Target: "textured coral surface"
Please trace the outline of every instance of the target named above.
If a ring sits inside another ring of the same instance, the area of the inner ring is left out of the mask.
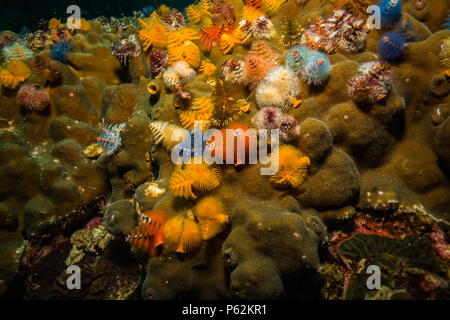
[[[449,295],[450,131],[450,32],[443,27],[450,5],[448,1],[400,1],[401,17],[389,27],[377,29],[366,24],[365,8],[375,1],[202,0],[187,6],[185,14],[164,6],[135,12],[134,17],[81,19],[81,29],[71,30],[62,22],[53,18],[44,29],[18,35],[8,31],[0,32],[1,65],[0,79],[0,297],[37,299],[449,299]],[[231,164],[174,164],[170,154],[181,151],[196,159],[206,150],[228,157],[233,148],[220,150],[217,138],[195,145],[194,134],[209,128],[221,132],[232,128],[233,136],[223,138],[225,146],[242,143],[245,156],[230,155]],[[267,163],[248,164],[251,146],[264,137],[245,137],[246,129],[280,129],[280,149],[272,139],[268,149],[279,158],[279,171],[269,176],[260,174]],[[82,273],[81,290],[67,290],[68,266],[79,265]],[[378,265],[382,273],[380,290],[367,289],[367,266]],[[190,142],[178,150],[180,140]],[[390,22],[399,17],[382,16]]]

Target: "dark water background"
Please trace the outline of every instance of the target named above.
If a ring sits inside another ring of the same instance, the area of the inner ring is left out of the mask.
[[[39,23],[42,18],[45,22],[54,17],[60,18],[64,23],[69,15],[66,13],[67,7],[71,5],[78,5],[81,9],[81,17],[88,19],[92,19],[102,15],[109,17],[111,16],[120,17],[123,15],[127,16],[132,15],[133,11],[141,10],[144,6],[152,6],[156,8],[162,4],[177,8],[182,12],[186,6],[195,1],[191,0],[166,0],[162,1],[156,0],[37,0],[0,0],[0,30],[10,30],[19,33],[23,25],[32,30],[39,28]]]

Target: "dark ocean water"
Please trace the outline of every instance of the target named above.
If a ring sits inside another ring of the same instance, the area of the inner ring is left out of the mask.
[[[32,30],[39,28],[39,24],[41,20],[45,21],[55,17],[65,21],[69,15],[66,12],[68,6],[73,5],[78,5],[81,10],[81,16],[87,19],[91,19],[103,15],[108,17],[113,16],[118,17],[130,15],[135,11],[142,9],[145,6],[152,6],[156,8],[162,4],[177,8],[181,11],[188,5],[195,1],[191,0],[184,1],[180,0],[166,0],[162,1],[154,0],[37,0],[0,0],[1,7],[0,16],[0,30],[10,30],[19,33],[24,26]]]

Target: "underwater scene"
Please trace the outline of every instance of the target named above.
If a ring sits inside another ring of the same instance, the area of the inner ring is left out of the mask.
[[[48,12],[21,21],[19,9],[2,10],[0,40],[0,298],[19,300],[336,300],[449,300],[450,296],[450,2],[445,0],[201,0],[194,1],[121,1],[110,1],[103,11],[79,1]],[[31,16],[34,8],[22,8]]]

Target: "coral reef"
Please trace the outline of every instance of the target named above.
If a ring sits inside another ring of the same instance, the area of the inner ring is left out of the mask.
[[[365,9],[375,1],[265,0],[200,0],[182,9],[144,7],[131,17],[83,19],[81,29],[71,30],[57,19],[50,20],[48,27],[20,35],[5,31],[0,33],[1,62],[0,75],[0,296],[33,299],[420,299],[448,299],[450,176],[450,93],[448,9],[448,2],[382,0],[382,29],[367,29]],[[67,268],[73,263],[83,269],[82,290],[66,290]],[[382,269],[382,289],[374,291],[366,289],[367,267],[374,264]],[[211,164],[200,156],[207,153],[228,162]],[[269,159],[277,159],[278,170],[268,175],[260,174],[272,164]],[[174,163],[184,155],[190,162]],[[259,161],[249,163],[256,152]]]
[[[382,223],[365,220],[359,216],[357,222],[358,229],[350,236],[336,236],[335,240],[332,245],[333,254],[339,258],[345,266],[344,277],[346,278],[342,294],[348,299],[394,299],[393,294],[398,294],[401,288],[402,299],[431,299],[444,299],[448,294],[448,283],[447,279],[448,265],[443,260],[439,259],[437,253],[432,247],[432,240],[438,247],[440,240],[433,234],[426,239],[416,236],[405,222],[386,222]],[[383,289],[378,292],[368,290],[365,284],[366,280],[361,271],[370,265],[376,265],[381,269]],[[435,223],[433,230],[440,230]],[[389,290],[392,294],[382,293]]]

